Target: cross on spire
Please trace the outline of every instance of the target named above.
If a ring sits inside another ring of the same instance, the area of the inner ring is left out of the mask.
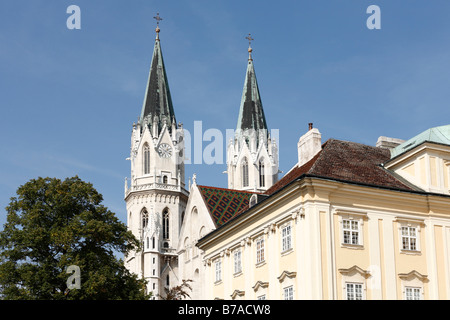
[[[251,41],[255,40],[252,38],[250,32],[247,37],[245,37],[249,42],[249,49],[251,46]]]
[[[249,46],[248,50],[249,54],[249,60],[252,60],[251,51],[252,53],[251,42],[251,41],[255,40],[252,38],[250,32],[247,37],[245,37],[249,42]]]
[[[157,16],[152,17],[157,21],[157,28],[159,26],[159,22],[162,20],[164,20],[159,16],[159,12],[155,15]]]
[[[157,22],[156,30],[155,30],[157,34],[156,39],[157,40],[159,40],[159,31],[160,33],[159,23],[162,19],[163,20],[159,15],[159,11],[156,15],[156,16],[153,17]]]

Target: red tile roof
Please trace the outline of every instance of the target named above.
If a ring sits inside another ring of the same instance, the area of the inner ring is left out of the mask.
[[[203,197],[206,206],[216,226],[217,227],[222,225],[232,218],[244,208],[248,206],[250,197],[255,193],[253,192],[236,190],[199,185],[198,187]]]
[[[371,186],[407,191],[417,191],[418,189],[391,172],[385,169],[380,165],[390,159],[390,150],[352,142],[330,139],[322,145],[322,150],[315,155],[312,159],[300,167],[296,166],[263,194],[270,196],[292,182],[304,176],[316,177]],[[205,186],[199,186],[206,205],[215,224],[219,227],[248,210],[250,198],[254,192],[243,191]]]
[[[285,176],[264,193],[271,195],[293,181],[305,175],[347,182],[379,187],[409,191],[416,190],[412,185],[404,181],[395,174],[383,168],[381,164],[390,159],[390,150],[366,145],[358,143],[331,139],[322,145],[322,150],[308,162],[300,167],[295,167]]]

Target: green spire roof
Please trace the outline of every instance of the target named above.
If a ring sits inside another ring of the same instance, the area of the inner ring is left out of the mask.
[[[247,130],[252,129],[258,132],[263,129],[267,131],[267,126],[260,94],[251,54],[252,50],[253,49],[249,48],[249,56],[245,81],[241,101],[236,133],[242,133]]]
[[[169,86],[164,64],[159,38],[159,26],[156,30],[157,33],[150,70],[143,104],[140,118],[141,126],[146,122],[151,128],[156,120],[159,133],[166,122],[169,131],[171,131],[172,122],[176,123]]]
[[[431,128],[408,140],[399,145],[391,150],[391,159],[403,153],[416,147],[424,142],[431,142],[441,144],[450,145],[450,124],[442,126]]]

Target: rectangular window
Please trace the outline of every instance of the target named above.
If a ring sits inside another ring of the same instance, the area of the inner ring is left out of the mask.
[[[405,299],[408,300],[421,300],[421,288],[415,287],[406,287],[405,290]]]
[[[285,225],[282,229],[282,252],[286,251],[292,248],[291,233],[291,225],[289,224],[287,225]]]
[[[362,292],[362,284],[360,283],[346,283],[346,296],[347,300],[362,300],[363,297]]]
[[[287,287],[283,289],[284,293],[284,300],[293,300],[293,286],[288,286],[290,287]]]
[[[238,273],[242,271],[241,254],[241,250],[239,249],[234,251],[234,273]]]
[[[219,260],[218,259],[215,263],[215,282],[217,282],[221,281],[221,261]]]
[[[264,257],[264,239],[262,238],[260,238],[256,240],[256,251],[257,261],[255,262],[259,263],[263,262],[265,258]]]
[[[417,237],[416,228],[414,227],[403,227],[401,228],[402,238],[402,249],[405,250],[410,250],[414,251],[417,250]]]
[[[343,243],[345,244],[349,244],[358,245],[359,243],[359,222],[354,220],[343,220]]]

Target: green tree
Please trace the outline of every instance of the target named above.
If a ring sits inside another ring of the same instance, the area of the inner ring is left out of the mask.
[[[139,247],[139,242],[122,222],[118,220],[114,213],[101,204],[104,197],[93,188],[92,184],[84,182],[76,176],[63,181],[55,178],[40,178],[31,180],[18,188],[16,197],[11,198],[10,204],[6,207],[7,213],[7,220],[0,234],[0,296],[4,299],[137,299],[148,299],[149,295],[145,293],[145,281],[128,271],[121,259],[117,258],[117,253],[126,254],[131,250]],[[79,267],[80,288],[68,289],[68,280],[71,275],[66,269],[72,265]]]
[[[164,296],[160,295],[157,295],[163,300],[180,300],[185,298],[190,297],[190,296],[187,290],[192,291],[192,287],[189,283],[194,281],[192,280],[188,279],[186,280],[182,280],[182,282],[180,285],[170,288],[170,289],[165,287],[164,290],[165,290],[165,294]]]

